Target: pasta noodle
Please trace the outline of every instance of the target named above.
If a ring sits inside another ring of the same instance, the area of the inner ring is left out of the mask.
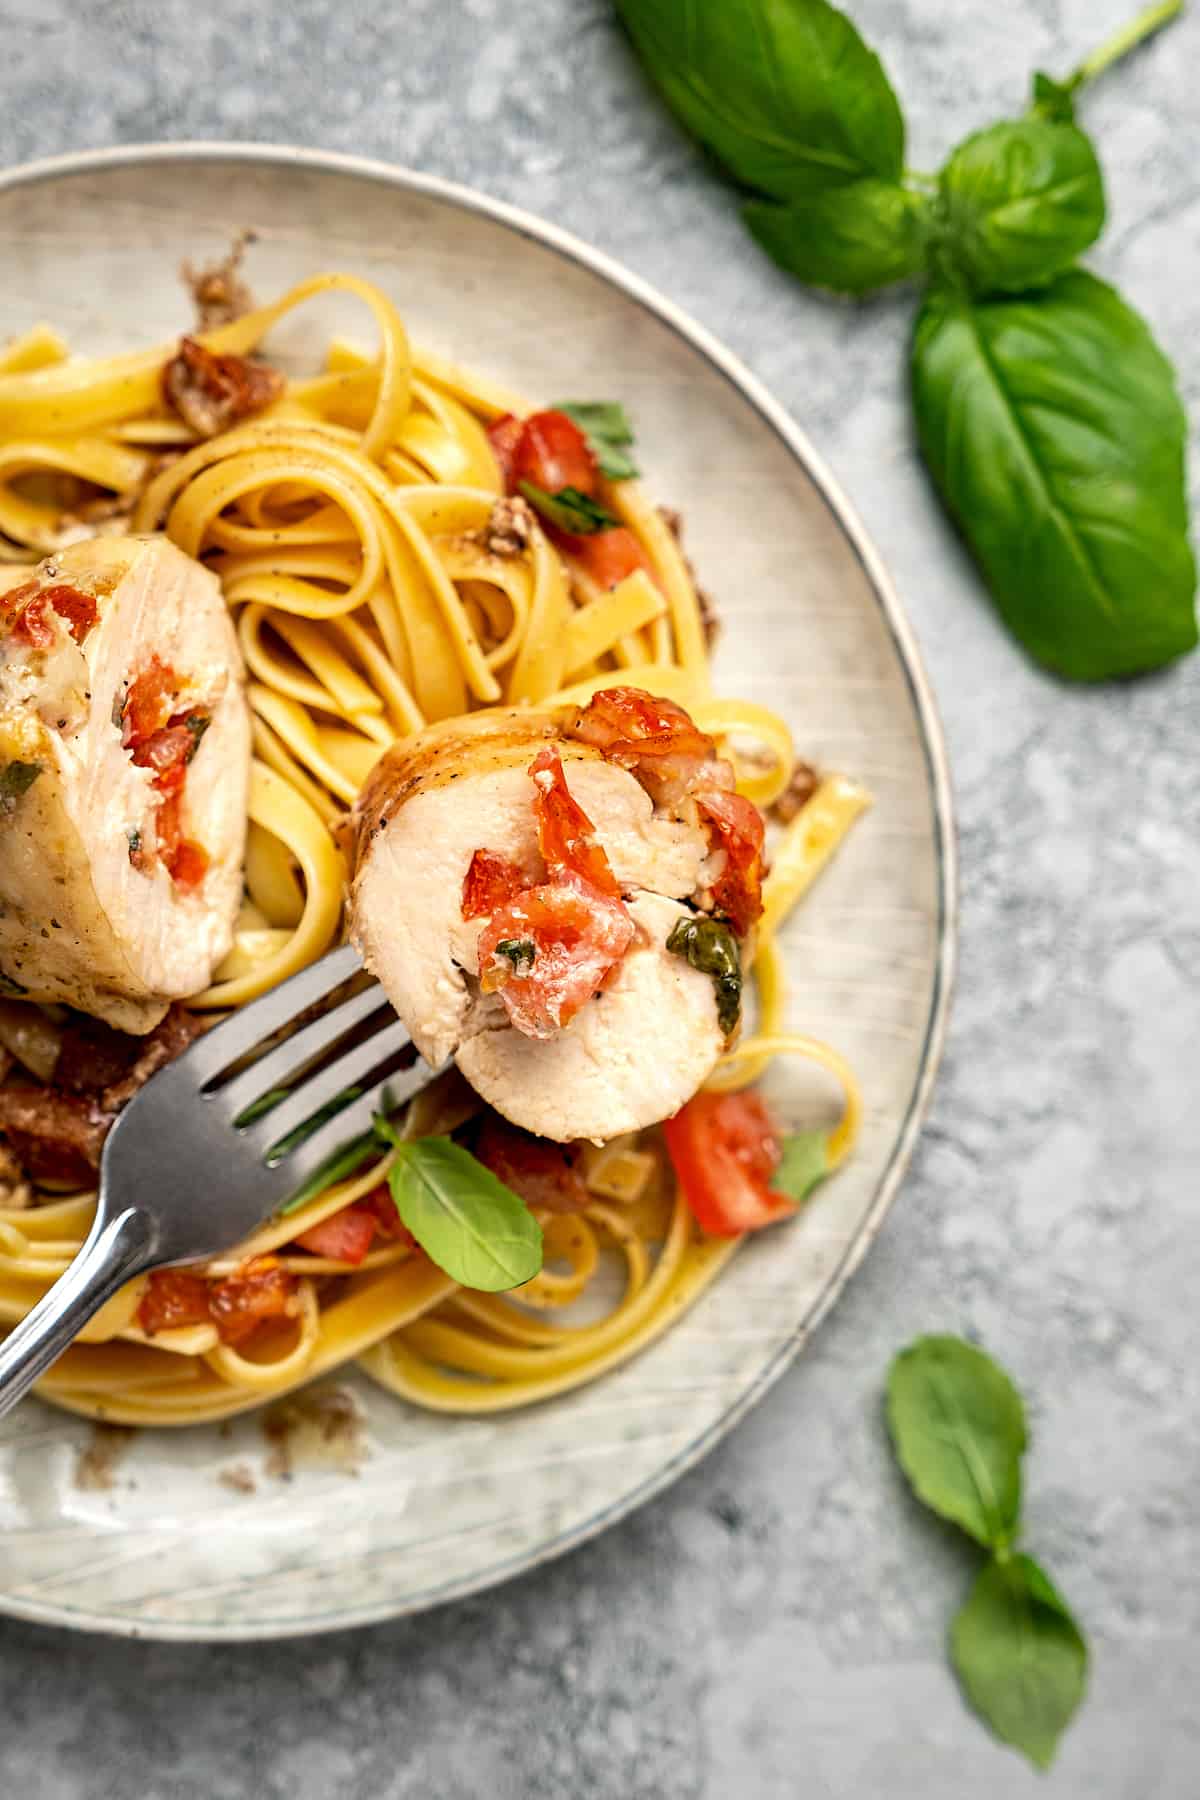
[[[306,279],[278,300],[203,336],[211,351],[251,354],[281,318],[319,296],[338,291],[363,304],[379,335],[374,353],[334,338],[320,373],[292,383],[262,414],[202,442],[162,401],[161,372],[173,346],[94,361],[74,356],[51,328],[39,325],[0,353],[0,559],[28,564],[58,547],[73,497],[100,498],[128,511],[135,532],[160,530],[218,572],[249,670],[255,746],[243,906],[232,951],[195,1007],[220,1012],[250,1000],[322,954],[340,935],[347,872],[336,827],[383,748],[430,723],[498,705],[583,702],[603,687],[625,682],[684,704],[733,761],[740,791],[766,809],[788,788],[796,758],[787,724],[760,705],[713,698],[700,605],[674,533],[634,481],[605,484],[606,504],[634,533],[651,566],[603,589],[539,532],[519,555],[488,548],[487,526],[502,485],[484,427],[521,400],[409,344],[402,320],[384,292],[347,274]],[[298,1281],[298,1316],[241,1347],[221,1342],[212,1324],[145,1334],[136,1321],[144,1279],[117,1294],[39,1385],[44,1397],[74,1411],[138,1425],[178,1425],[228,1416],[356,1358],[373,1378],[409,1402],[445,1412],[502,1411],[569,1390],[650,1344],[718,1276],[738,1242],[700,1235],[654,1133],[587,1154],[585,1211],[544,1217],[545,1267],[526,1287],[509,1296],[468,1292],[401,1241],[377,1245],[356,1270],[293,1246],[296,1236],[370,1193],[387,1174],[386,1156],[265,1226],[208,1270],[226,1276],[252,1256],[275,1256]],[[776,843],[755,950],[758,1028],[726,1054],[710,1085],[726,1092],[747,1084],[784,1053],[818,1062],[843,1085],[845,1110],[827,1145],[831,1167],[850,1150],[862,1108],[852,1073],[833,1049],[783,1031],[785,980],[776,934],[868,801],[852,780],[828,775]],[[0,1213],[0,1323],[17,1322],[68,1265],[87,1232],[95,1199],[86,1192]],[[463,1099],[444,1086],[412,1103],[405,1133],[442,1128]],[[563,1314],[617,1269],[623,1289],[601,1318],[582,1323]]]

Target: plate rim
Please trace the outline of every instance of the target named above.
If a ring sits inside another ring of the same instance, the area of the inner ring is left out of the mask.
[[[493,220],[596,275],[649,312],[702,355],[760,416],[817,487],[857,557],[895,648],[916,714],[931,798],[938,898],[932,988],[914,1089],[860,1231],[829,1275],[819,1296],[753,1380],[708,1427],[628,1493],[573,1526],[480,1571],[410,1595],[313,1617],[202,1625],[97,1612],[0,1593],[0,1615],[59,1628],[135,1639],[200,1643],[268,1641],[351,1629],[413,1615],[487,1590],[574,1550],[658,1495],[694,1466],[750,1412],[789,1367],[840,1295],[876,1238],[910,1164],[944,1051],[957,960],[958,868],[954,801],[943,727],[918,642],[887,568],[840,483],[800,426],[745,363],[693,317],[620,261],[556,224],[465,184],[374,158],[323,149],[243,140],[167,140],[61,153],[0,170],[0,193],[57,179],[159,162],[218,162],[315,169],[429,197]]]

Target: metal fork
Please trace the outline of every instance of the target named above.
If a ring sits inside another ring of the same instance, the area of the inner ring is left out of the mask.
[[[102,1151],[96,1219],[71,1266],[0,1346],[0,1417],[10,1410],[106,1301],[131,1279],[155,1268],[212,1257],[238,1243],[312,1179],[343,1143],[366,1130],[387,1081],[389,1104],[400,1104],[429,1082],[434,1072],[416,1057],[406,1033],[375,983],[341,997],[336,992],[362,970],[357,953],[348,945],[329,954],[202,1035],[147,1082],[117,1117]],[[299,1021],[297,1029],[277,1043],[271,1041]]]

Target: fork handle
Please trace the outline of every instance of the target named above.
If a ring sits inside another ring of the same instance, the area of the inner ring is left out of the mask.
[[[70,1344],[85,1323],[129,1280],[153,1264],[153,1227],[146,1213],[132,1207],[104,1224],[97,1222],[68,1269],[0,1346],[0,1418],[5,1415]]]

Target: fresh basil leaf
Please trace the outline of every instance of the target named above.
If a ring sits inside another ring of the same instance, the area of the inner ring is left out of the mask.
[[[1099,236],[1106,218],[1103,179],[1091,142],[1076,125],[1033,117],[997,124],[970,136],[952,152],[939,177],[942,239],[974,292],[1019,291],[1044,284],[1072,264]]]
[[[542,1267],[542,1232],[537,1222],[523,1202],[467,1150],[444,1136],[397,1142],[397,1156],[387,1179],[402,1221],[431,1259],[463,1286],[490,1292],[511,1289],[531,1279]]]
[[[576,488],[566,486],[552,494],[525,479],[518,483],[521,493],[545,519],[561,530],[573,535],[590,535],[619,526],[621,522],[603,504]]]
[[[0,768],[0,813],[10,813],[14,811],[19,800],[26,794],[43,771],[40,763],[15,760]]]
[[[1018,1749],[1042,1770],[1052,1763],[1059,1739],[1083,1698],[1087,1686],[1088,1648],[1065,1602],[1036,1563],[1024,1554],[1004,1560],[989,1560],[951,1627],[951,1656],[968,1701],[1000,1739]]]
[[[1074,90],[1070,84],[1061,82],[1042,71],[1035,71],[1032,84],[1033,100],[1031,109],[1038,117],[1061,123],[1073,123],[1075,119]]]
[[[640,472],[628,450],[634,440],[632,425],[623,406],[617,402],[556,402],[553,408],[567,415],[585,434],[602,474],[610,480],[635,479]]]
[[[816,1130],[793,1133],[782,1141],[781,1159],[770,1182],[772,1191],[781,1193],[794,1202],[803,1202],[818,1184],[829,1174],[827,1133]]]
[[[888,1378],[887,1415],[897,1457],[919,1500],[991,1549],[1004,1548],[1013,1540],[1018,1526],[1021,1498],[1021,1457],[1026,1445],[1024,1410],[1020,1397],[1005,1373],[983,1351],[953,1336],[931,1336],[918,1339],[894,1359]]]
[[[278,1210],[280,1217],[290,1214],[333,1185],[354,1173],[373,1156],[380,1154],[382,1147],[381,1140],[374,1129],[360,1135],[332,1153],[305,1182]]]
[[[901,177],[904,157],[904,126],[899,104],[879,61],[844,14],[825,0],[744,0],[737,5],[687,0],[617,0],[618,11],[644,65],[678,118],[741,183],[774,198],[787,201],[870,176],[895,181]]]
[[[867,178],[836,189],[804,197],[785,205],[767,201],[751,201],[743,207],[743,219],[761,246],[784,269],[809,284],[859,296],[915,274],[922,266],[930,201],[891,182]]]
[[[1046,666],[1074,680],[1100,680],[1156,668],[1192,648],[1197,640],[1194,600],[1196,571],[1188,540],[1184,472],[1185,420],[1170,366],[1139,316],[1099,279],[1076,269],[1036,294],[972,303],[955,291],[931,291],[918,316],[912,350],[913,393],[919,442],[941,495],[975,555],[1005,621],[1027,650]]]

